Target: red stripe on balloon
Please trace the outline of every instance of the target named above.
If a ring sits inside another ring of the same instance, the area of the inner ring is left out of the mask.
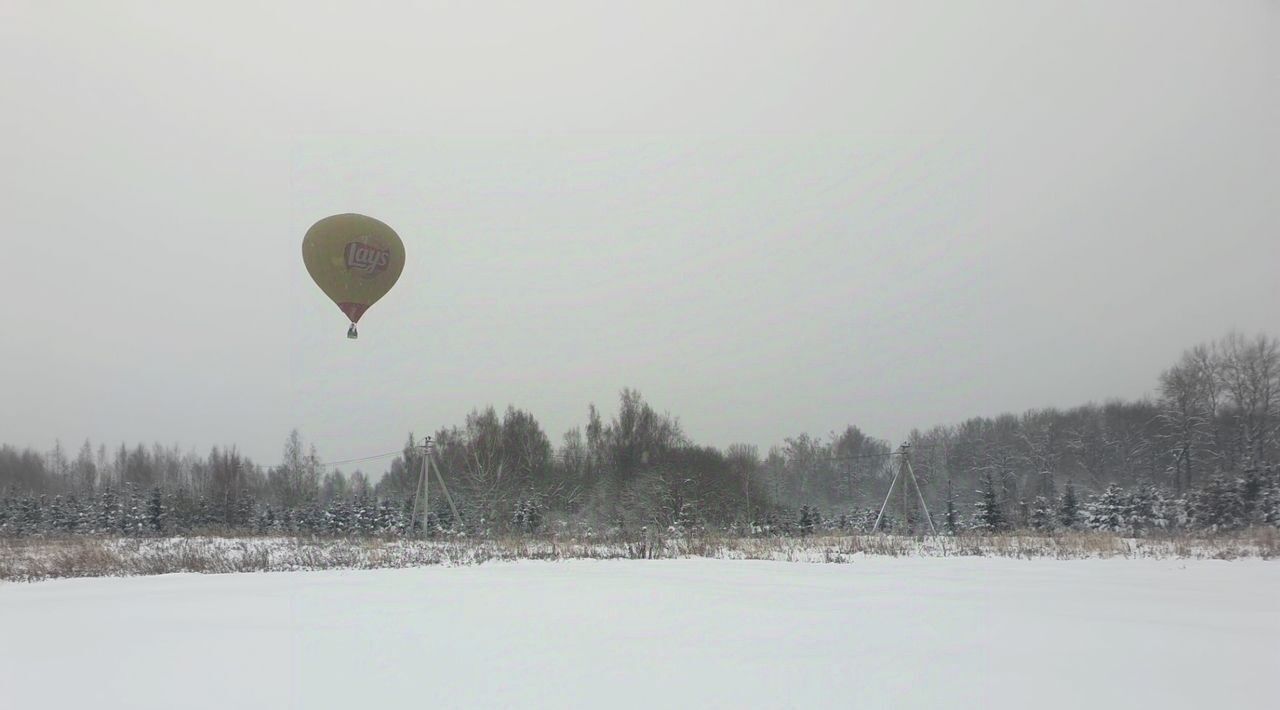
[[[337,304],[343,313],[348,317],[350,321],[354,323],[358,322],[369,306],[365,304],[346,302]]]

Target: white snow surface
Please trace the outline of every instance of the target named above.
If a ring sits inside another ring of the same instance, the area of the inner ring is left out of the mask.
[[[1033,560],[864,557],[846,565],[716,560],[517,562],[460,567],[64,580],[0,586],[0,708],[344,708],[434,707],[815,708],[1280,708],[1280,564],[1256,560]]]

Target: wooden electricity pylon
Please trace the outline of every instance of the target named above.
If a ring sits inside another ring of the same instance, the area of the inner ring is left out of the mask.
[[[920,508],[926,520],[933,535],[937,534],[930,514],[924,500],[910,461],[910,445],[904,442],[897,453],[899,457],[899,466],[895,474],[871,532],[878,532],[886,509],[893,495],[895,487],[899,487],[901,499],[901,507],[904,525],[908,519],[908,494],[907,490],[908,480],[915,489]]]

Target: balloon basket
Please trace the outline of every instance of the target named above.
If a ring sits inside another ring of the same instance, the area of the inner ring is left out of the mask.
[[[358,333],[356,325],[352,323],[349,328],[347,332],[347,339],[358,339]]]

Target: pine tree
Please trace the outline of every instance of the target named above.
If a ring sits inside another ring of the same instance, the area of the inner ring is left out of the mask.
[[[1280,527],[1280,466],[1274,466],[1264,470],[1264,483],[1259,504],[1259,510],[1255,517],[1255,521],[1260,524]]]
[[[119,530],[122,534],[131,536],[144,533],[147,529],[147,518],[145,506],[135,487],[132,483],[125,483],[125,491],[119,523]]]
[[[17,530],[19,536],[29,536],[41,534],[43,526],[43,496],[36,498],[27,496],[23,499],[20,508]]]
[[[65,502],[61,495],[56,495],[49,504],[46,516],[45,528],[47,532],[65,533],[69,531],[70,527],[69,517]]]
[[[794,533],[796,528],[796,516],[794,511],[789,508],[784,508],[778,511],[777,518],[777,529],[779,534],[784,535],[790,535]]]
[[[256,518],[254,525],[255,534],[262,535],[270,534],[276,530],[276,520],[275,513],[271,505],[266,505]]]
[[[674,524],[675,530],[681,534],[687,534],[696,527],[697,517],[695,504],[685,500],[676,512]],[[541,512],[539,503],[531,499],[530,504],[531,523],[534,530],[541,526]]]
[[[120,514],[118,498],[112,487],[108,485],[99,496],[98,503],[94,512],[94,531],[100,534],[104,534],[118,530]]]
[[[1107,532],[1120,533],[1130,533],[1129,522],[1131,516],[1132,504],[1130,495],[1118,485],[1112,483],[1104,492],[1092,499],[1086,508],[1086,523],[1090,529]]]
[[[1242,506],[1242,513],[1245,525],[1261,522],[1263,517],[1262,513],[1265,494],[1265,481],[1258,467],[1251,467],[1245,474],[1239,483],[1240,495]]]
[[[1058,510],[1058,522],[1063,528],[1068,530],[1075,529],[1080,524],[1080,507],[1073,483],[1068,480],[1060,500]]]
[[[206,497],[201,496],[196,503],[195,510],[193,516],[193,529],[200,532],[213,525],[215,516],[211,505]]]
[[[239,529],[247,530],[254,526],[257,518],[257,501],[253,496],[246,494],[242,494],[235,500],[234,507],[234,526]]]
[[[375,534],[382,535],[389,535],[397,533],[394,523],[395,516],[392,504],[389,500],[382,500],[378,505],[375,512],[374,525]]]
[[[151,489],[146,510],[146,527],[151,534],[158,535],[163,534],[167,526],[168,512],[164,503],[162,489],[157,485]]]
[[[1186,513],[1186,503],[1184,499],[1169,499],[1161,492],[1157,490],[1153,505],[1153,511],[1151,526],[1158,530],[1171,530],[1186,526],[1188,521]]]
[[[1234,530],[1241,528],[1245,524],[1244,505],[1239,487],[1220,474],[1211,477],[1204,487],[1193,496],[1191,504],[1193,524],[1198,528],[1214,532]]]
[[[1157,511],[1162,501],[1159,492],[1152,486],[1147,485],[1133,492],[1129,497],[1129,504],[1128,515],[1125,521],[1125,526],[1129,531],[1138,533],[1156,526]]]
[[[1010,526],[1002,505],[993,476],[987,472],[982,479],[983,488],[978,491],[979,499],[975,506],[975,513],[972,528],[988,532],[998,532],[1008,530]]]
[[[1038,496],[1033,502],[1030,514],[1030,524],[1031,528],[1039,532],[1052,532],[1056,525],[1055,512],[1052,505],[1048,499],[1042,496]]]
[[[526,503],[522,500],[514,506],[512,518],[512,529],[523,533],[526,529]]]
[[[404,535],[417,536],[421,531],[421,521],[415,518],[414,502],[413,498],[407,496],[401,499],[398,533]]]
[[[326,534],[343,536],[349,535],[351,531],[351,512],[349,503],[344,498],[336,498],[330,504],[323,516],[322,528]]]
[[[4,496],[0,498],[0,537],[9,536],[14,534],[13,528],[14,514],[13,498],[8,491]]]
[[[366,494],[360,493],[355,499],[353,510],[353,531],[360,536],[370,536],[376,533],[375,521],[377,512],[374,503]]]
[[[798,525],[800,534],[803,537],[807,536],[812,533],[815,527],[814,513],[809,506],[805,505],[801,507],[799,521]]]
[[[195,524],[196,503],[188,487],[182,486],[175,490],[169,498],[169,503],[167,513],[169,527],[179,535],[189,535]]]
[[[319,508],[313,493],[308,493],[305,498],[301,509],[297,515],[297,523],[299,532],[303,532],[314,535],[323,533],[325,528],[323,514]]]
[[[89,515],[81,501],[75,494],[70,494],[66,500],[65,505],[65,530],[70,533],[79,533],[86,530],[90,520]]]

